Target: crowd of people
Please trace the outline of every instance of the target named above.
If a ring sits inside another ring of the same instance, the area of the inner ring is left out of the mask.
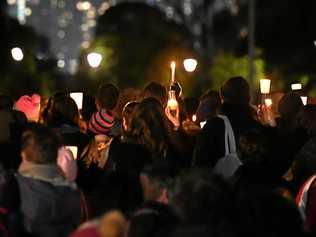
[[[316,232],[316,105],[304,105],[299,95],[293,92],[287,93],[277,102],[277,111],[273,111],[268,105],[255,106],[251,104],[251,94],[247,81],[241,77],[234,77],[227,80],[218,91],[207,91],[199,98],[185,98],[180,85],[176,81],[169,89],[157,82],[151,82],[141,90],[129,88],[120,91],[114,84],[101,84],[95,95],[84,95],[82,110],[67,92],[59,92],[46,99],[37,94],[21,96],[16,102],[9,95],[0,95],[0,145],[2,154],[0,161],[0,236],[9,237],[112,237],[199,236],[230,237],[253,236],[275,237],[280,236],[313,236]],[[176,104],[170,104],[170,90],[175,96]]]

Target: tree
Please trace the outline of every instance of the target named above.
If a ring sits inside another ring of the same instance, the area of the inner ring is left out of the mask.
[[[220,51],[214,58],[212,67],[211,68],[210,73],[212,77],[212,81],[211,88],[217,90],[219,90],[223,83],[230,78],[236,76],[241,76],[247,79],[248,77],[248,66],[249,60],[247,56],[238,57],[231,53]],[[264,78],[264,68],[265,64],[262,59],[258,59],[255,61],[256,75],[256,82],[258,85],[260,79]]]
[[[53,78],[52,77],[52,73],[56,67],[56,64],[52,65],[46,63],[50,60],[38,60],[36,57],[36,53],[40,50],[48,50],[49,44],[47,39],[37,34],[32,27],[20,25],[18,21],[10,17],[6,13],[6,1],[1,1],[0,14],[0,61],[1,59],[0,68],[1,77],[0,84],[0,93],[6,93],[12,95],[13,97],[17,97],[23,94],[36,92],[41,93],[45,92],[48,93],[55,87]],[[14,47],[20,47],[23,51],[24,57],[21,62],[17,62],[12,59],[11,50]]]
[[[126,3],[119,4],[105,12],[105,14],[99,18],[96,30],[96,37],[90,48],[86,51],[82,52],[81,63],[81,70],[78,74],[94,78],[95,82],[106,81],[116,82],[121,87],[134,86],[142,86],[147,82],[151,80],[159,81],[167,85],[170,79],[170,61],[174,60],[177,61],[177,79],[185,85],[188,77],[181,68],[183,58],[194,55],[191,46],[191,36],[188,30],[183,26],[171,20],[166,19],[165,15],[161,11],[146,4],[140,3]],[[94,71],[90,69],[90,73],[87,73],[88,67],[85,59],[87,52],[97,51],[103,54],[103,59],[101,67]]]

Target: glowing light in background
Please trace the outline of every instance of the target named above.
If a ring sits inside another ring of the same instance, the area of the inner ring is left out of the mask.
[[[187,58],[189,59],[185,59],[183,62],[184,67],[187,72],[193,72],[195,71],[198,64],[197,60],[192,58]]]
[[[102,59],[103,59],[101,54],[93,52],[94,53],[89,53],[87,56],[87,60],[89,64],[92,68],[96,68],[100,66]]]
[[[24,57],[24,55],[22,49],[18,47],[16,47],[12,49],[11,52],[12,58],[16,61],[22,61]]]

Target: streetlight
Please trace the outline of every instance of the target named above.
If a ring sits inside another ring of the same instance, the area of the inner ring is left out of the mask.
[[[192,58],[187,58],[189,59],[185,59],[183,62],[184,67],[187,72],[193,72],[195,71],[198,64],[197,60]]]
[[[12,58],[16,61],[22,61],[24,57],[24,55],[22,49],[18,47],[14,47],[16,48],[12,48],[11,51]]]
[[[102,59],[102,55],[98,53],[94,52],[90,53],[87,56],[87,60],[89,64],[92,68],[96,68],[100,66]]]

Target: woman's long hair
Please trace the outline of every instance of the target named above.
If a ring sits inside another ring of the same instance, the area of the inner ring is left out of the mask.
[[[53,96],[55,97],[51,100],[46,112],[44,119],[44,123],[48,126],[57,127],[62,125],[65,124],[71,125],[78,126],[79,116],[79,112],[76,104],[74,100],[68,96],[64,95],[59,95],[57,96]]]
[[[165,117],[163,109],[161,105],[156,99],[152,98],[145,98],[140,104],[136,106],[130,126],[127,132],[127,140],[142,145],[146,148],[152,153],[154,157],[166,157],[168,147],[169,139],[169,126]]]

